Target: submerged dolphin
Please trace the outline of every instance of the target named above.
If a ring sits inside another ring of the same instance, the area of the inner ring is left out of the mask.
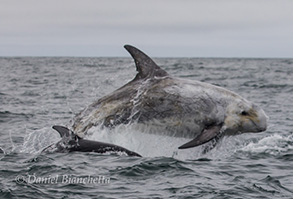
[[[224,135],[233,135],[248,132],[261,132],[266,130],[267,126],[267,116],[261,108],[251,102],[232,92],[223,88],[206,83],[172,77],[165,71],[158,66],[154,61],[141,51],[134,47],[129,45],[125,45],[126,50],[130,53],[134,60],[138,72],[134,79],[125,85],[115,91],[93,103],[78,114],[72,121],[72,130],[80,137],[84,137],[86,133],[91,127],[100,125],[104,127],[113,127],[123,124],[131,124],[144,129],[148,129],[146,133],[162,133],[174,136],[181,137],[193,138],[190,142],[183,144],[179,149],[189,148],[201,145],[212,140],[218,139]]]
[[[136,156],[140,157],[142,156],[134,152],[128,150],[122,147],[112,144],[83,139],[74,134],[74,133],[67,128],[62,126],[53,126],[53,129],[57,131],[60,135],[62,139],[58,142],[49,146],[44,149],[43,148],[43,152],[49,152],[53,151],[62,152],[70,152],[74,151],[89,152],[103,153],[110,152],[110,153],[115,152],[121,152],[125,153],[129,156]]]

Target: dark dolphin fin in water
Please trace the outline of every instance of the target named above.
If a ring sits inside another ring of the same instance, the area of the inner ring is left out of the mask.
[[[74,134],[72,131],[65,127],[61,126],[53,126],[52,128],[57,131],[60,135],[62,139],[56,144],[51,145],[43,150],[44,151],[48,151],[55,147],[55,149],[56,147],[58,152],[70,152],[74,151],[87,152],[105,153],[108,152],[123,152],[127,154],[129,156],[133,156],[142,157],[139,154],[122,147],[117,145],[101,142],[83,139]]]
[[[144,53],[138,49],[130,45],[125,45],[124,48],[130,53],[133,58],[135,62],[138,73],[135,78],[134,80],[140,79],[144,79],[156,77],[161,77],[168,76],[168,73],[164,70],[159,67],[151,58]]]
[[[3,153],[4,154],[5,153],[3,149],[0,147],[0,154]]]
[[[216,141],[220,138],[222,134],[220,130],[221,130],[222,126],[223,125],[215,125],[203,130],[201,134],[200,135],[196,137],[192,140],[186,143],[179,147],[179,149],[185,149],[195,147],[201,145],[210,141],[213,139],[217,140]]]
[[[58,132],[60,134],[61,138],[65,137],[63,136],[70,137],[71,133],[71,131],[67,128],[63,126],[53,126],[52,128]]]

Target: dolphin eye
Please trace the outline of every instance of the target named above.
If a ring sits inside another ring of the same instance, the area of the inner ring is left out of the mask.
[[[246,116],[248,115],[248,112],[244,111],[243,112],[242,110],[241,115]]]

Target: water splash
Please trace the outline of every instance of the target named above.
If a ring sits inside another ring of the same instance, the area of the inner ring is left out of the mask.
[[[256,153],[266,153],[274,155],[281,153],[286,152],[293,149],[293,134],[289,135],[286,135],[274,134],[269,136],[268,136],[261,139],[256,142],[252,142],[247,145],[241,149],[242,151]]]
[[[164,135],[164,133],[156,134],[145,133],[150,131],[149,127],[144,126],[144,129],[138,129],[137,126],[127,125],[120,125],[113,129],[100,128],[100,126],[94,127],[90,130],[88,139],[111,143],[124,147],[132,151],[134,151],[140,154],[144,157],[170,157],[181,160],[194,159],[202,158],[202,157],[215,159],[222,158],[230,155],[236,151],[236,150],[243,146],[239,144],[240,140],[235,137],[224,137],[216,147],[204,155],[203,152],[207,146],[208,143],[204,145],[197,147],[181,150],[177,148],[191,139],[190,138],[186,138]]]
[[[151,131],[146,127],[148,129],[137,129],[130,125],[120,125],[113,129],[103,128],[101,126],[93,127],[89,133],[87,139],[88,139],[115,144],[136,152],[140,154],[144,157],[170,157],[181,160],[192,160],[200,158],[217,159],[221,159],[231,155],[240,151],[245,152],[260,153],[277,154],[289,151],[293,149],[293,138],[292,134],[287,136],[278,134],[274,134],[260,139],[251,141],[246,145],[242,135],[238,136],[225,137],[218,143],[214,149],[205,154],[203,152],[208,143],[201,146],[183,150],[179,150],[178,146],[190,140],[189,138],[182,138],[160,134],[161,135],[145,133]],[[60,136],[48,126],[44,128],[32,131],[27,131],[23,144],[18,146],[14,143],[12,143],[13,149],[11,151],[23,153],[30,153],[35,154],[40,152],[45,147],[60,140]]]
[[[54,131],[50,128],[48,127],[44,127],[44,128],[32,131],[29,131],[24,138],[24,140],[23,145],[19,146],[17,150],[18,151],[21,153],[38,153],[45,147],[50,145],[51,144],[60,140],[60,136]]]

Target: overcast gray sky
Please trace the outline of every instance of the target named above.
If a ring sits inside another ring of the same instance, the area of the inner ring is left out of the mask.
[[[286,57],[293,58],[293,0],[169,0],[147,0],[143,1],[137,0],[84,0],[0,0],[0,56],[128,56],[127,52],[122,48],[124,44],[131,44],[138,47],[153,57]]]

